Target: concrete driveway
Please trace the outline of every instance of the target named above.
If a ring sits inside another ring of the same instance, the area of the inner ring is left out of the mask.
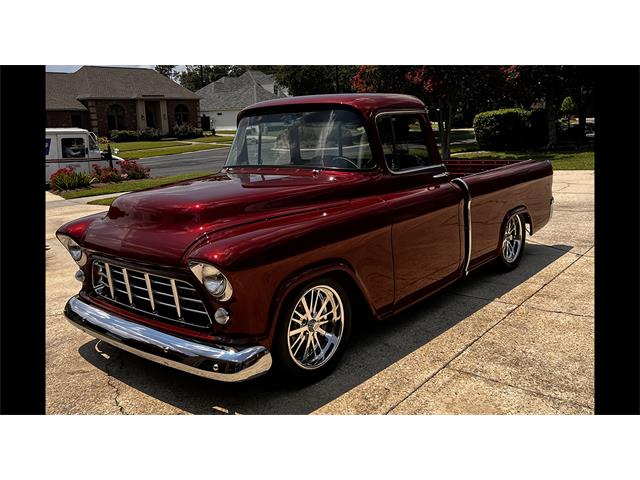
[[[139,358],[98,341],[69,325],[61,314],[65,301],[79,290],[74,278],[75,264],[54,237],[55,229],[66,221],[107,208],[59,202],[47,209],[47,292],[47,397],[47,413],[136,414],[382,414],[479,413],[540,414],[593,414],[594,397],[594,250],[593,246],[594,174],[590,171],[556,171],[554,187],[556,206],[552,222],[529,240],[521,266],[506,275],[485,269],[388,321],[355,330],[350,348],[335,372],[320,383],[297,389],[268,375],[244,384],[221,384],[179,372]],[[47,192],[47,200],[60,200]]]

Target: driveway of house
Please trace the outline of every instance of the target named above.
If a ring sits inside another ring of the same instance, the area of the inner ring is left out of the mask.
[[[102,211],[105,207],[64,202],[47,192],[48,204],[46,238],[49,248],[46,260],[47,412],[51,414],[71,413],[112,414],[309,414],[428,414],[433,413],[592,414],[594,402],[594,173],[590,171],[557,171],[554,178],[555,213],[549,225],[529,239],[521,266],[506,275],[486,269],[477,273],[388,321],[367,325],[354,332],[349,350],[332,376],[305,388],[291,386],[269,375],[241,384],[216,383],[158,365],[97,341],[68,324],[61,313],[67,299],[78,291],[79,285],[72,277],[77,267],[53,235],[58,226],[80,216]]]

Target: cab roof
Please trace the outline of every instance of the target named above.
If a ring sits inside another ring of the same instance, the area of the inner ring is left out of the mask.
[[[377,112],[384,109],[425,109],[424,103],[416,97],[410,95],[383,93],[358,93],[354,94],[335,94],[300,96],[282,98],[256,103],[247,107],[239,113],[238,118],[260,113],[267,110],[278,109],[282,107],[289,109],[297,106],[326,105],[346,106],[357,109],[365,118],[369,118]]]
[[[46,133],[88,133],[88,130],[76,127],[68,127],[64,128],[61,127],[57,128],[46,128]]]

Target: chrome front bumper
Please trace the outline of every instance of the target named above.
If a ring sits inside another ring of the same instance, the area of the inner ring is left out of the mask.
[[[261,346],[246,347],[242,349],[204,344],[167,334],[144,325],[132,322],[91,305],[78,296],[74,296],[66,304],[64,313],[70,323],[92,336],[136,355],[170,367],[207,378],[228,382],[237,382],[251,379],[268,371],[272,363],[271,355],[265,347]]]

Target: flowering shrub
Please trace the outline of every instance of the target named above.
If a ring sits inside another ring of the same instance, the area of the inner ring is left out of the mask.
[[[92,176],[83,172],[76,172],[73,167],[65,167],[67,168],[62,168],[53,173],[50,178],[50,184],[53,189],[61,191],[88,187],[91,183],[95,181],[95,177]]]
[[[122,174],[114,168],[110,167],[101,167],[95,163],[93,166],[95,176],[97,181],[101,183],[119,182],[123,180]]]
[[[148,178],[149,176],[150,169],[146,167],[140,165],[134,160],[122,160],[117,163],[120,169],[121,177],[129,180],[134,179],[139,179]]]

